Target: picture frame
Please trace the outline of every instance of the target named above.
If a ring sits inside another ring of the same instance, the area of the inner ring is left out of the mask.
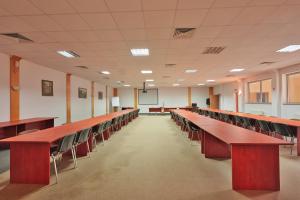
[[[85,88],[80,88],[79,86],[78,91],[78,98],[81,98],[86,99],[87,97],[87,89]]]
[[[47,80],[41,80],[41,86],[42,92],[42,96],[54,96],[53,87],[54,87],[53,85],[53,81]]]
[[[101,100],[103,99],[103,92],[102,91],[98,91],[98,99]]]

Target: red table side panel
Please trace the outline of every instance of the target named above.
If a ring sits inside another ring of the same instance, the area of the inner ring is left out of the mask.
[[[278,145],[232,145],[232,181],[233,189],[238,190],[280,190],[279,164],[279,149]]]
[[[49,184],[50,176],[50,144],[44,143],[11,143],[10,160],[10,179],[11,183],[42,184]]]
[[[206,158],[230,158],[230,154],[229,145],[220,140],[213,136],[208,133],[205,133],[204,136],[204,153]]]

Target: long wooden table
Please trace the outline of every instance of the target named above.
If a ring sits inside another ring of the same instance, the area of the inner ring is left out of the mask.
[[[99,124],[113,119],[128,113],[134,112],[134,113],[138,112],[137,109],[130,109],[117,112],[72,123],[43,130],[32,133],[9,138],[0,141],[0,143],[10,144],[10,183],[37,184],[49,184],[50,180],[50,144],[68,135],[73,134],[81,130],[92,127]]]
[[[11,137],[17,136],[20,132],[32,129],[38,129],[40,130],[50,128],[54,126],[54,121],[55,117],[42,117],[38,118],[32,118],[20,120],[10,121],[4,122],[0,122],[0,140],[3,139]],[[8,145],[3,145],[3,143],[0,147],[3,148],[8,147]]]
[[[300,156],[300,121],[282,118],[268,116],[251,114],[249,113],[233,112],[216,109],[202,108],[198,110],[202,110],[210,112],[220,113],[225,114],[231,116],[237,116],[245,118],[247,118],[255,120],[261,120],[266,121],[272,123],[276,123],[283,124],[288,126],[293,127],[296,129],[297,139],[297,155]]]
[[[236,190],[280,190],[279,155],[279,145],[287,145],[291,144],[283,140],[266,135],[230,124],[194,113],[183,110],[173,110],[172,112],[190,121],[196,125],[202,130],[201,145],[201,150],[204,154],[206,158],[232,158],[232,187]]]

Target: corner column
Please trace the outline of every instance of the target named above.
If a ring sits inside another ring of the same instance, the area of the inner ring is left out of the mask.
[[[10,119],[11,121],[18,120],[19,120],[20,116],[20,79],[19,70],[20,62],[21,58],[13,55],[13,56],[10,57]]]
[[[66,123],[71,123],[71,74],[66,74]]]

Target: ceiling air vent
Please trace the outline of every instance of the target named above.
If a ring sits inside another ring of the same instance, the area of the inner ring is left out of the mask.
[[[176,66],[176,64],[168,63],[170,64],[165,64],[166,69],[167,68],[171,68]]]
[[[206,48],[203,52],[203,54],[218,54],[222,52],[226,47],[206,47]]]
[[[25,43],[32,42],[34,41],[26,37],[25,36],[18,33],[1,33],[0,35],[2,35],[10,38],[15,40],[19,43]]]
[[[77,68],[84,69],[88,69],[88,67],[86,66],[74,66]]]
[[[196,29],[197,28],[176,28],[173,34],[173,38],[176,39],[188,39],[192,38],[193,35]]]
[[[266,65],[274,64],[276,62],[268,61],[264,61],[266,62],[262,62],[259,64]]]

